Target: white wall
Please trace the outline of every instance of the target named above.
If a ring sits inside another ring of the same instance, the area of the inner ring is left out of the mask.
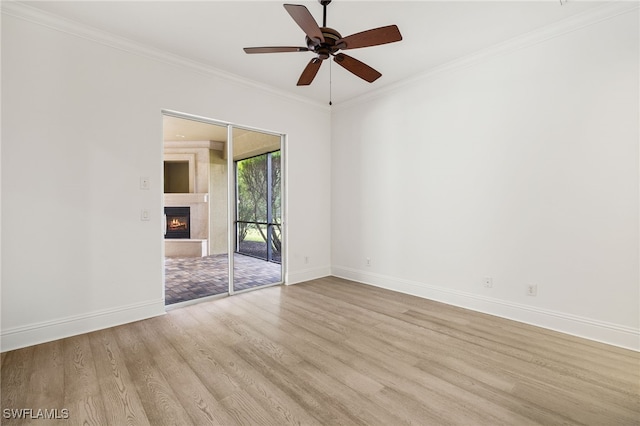
[[[5,14],[2,15],[2,351],[163,313],[162,212],[162,108],[230,122],[286,133],[288,222],[287,259],[289,284],[330,273],[329,207],[330,203],[329,157],[330,153],[329,112],[326,108],[208,73],[136,54]],[[138,189],[141,176],[151,177],[151,190]],[[149,223],[139,220],[142,207],[152,211]]]
[[[429,76],[333,110],[332,121],[332,260],[333,274],[639,350],[639,201],[638,14],[637,10],[504,54],[490,57],[471,66]],[[538,284],[538,297],[526,296],[525,285]],[[493,278],[493,288],[482,286],[485,275]]]

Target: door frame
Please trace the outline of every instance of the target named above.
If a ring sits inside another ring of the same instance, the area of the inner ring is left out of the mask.
[[[288,211],[287,196],[287,137],[284,133],[250,126],[242,125],[192,114],[162,108],[160,117],[169,116],[181,119],[196,121],[212,125],[223,126],[227,127],[227,140],[225,146],[225,153],[227,160],[227,204],[228,210],[227,227],[228,259],[229,281],[227,294],[214,295],[182,302],[173,305],[165,306],[165,311],[194,303],[198,303],[216,298],[223,297],[272,286],[286,284],[288,256],[288,227],[287,215]],[[282,227],[281,282],[244,290],[235,291],[233,286],[234,268],[234,258],[236,234],[235,230],[236,198],[235,192],[236,178],[234,171],[233,148],[233,129],[240,129],[268,134],[280,137],[281,165],[281,206],[282,216],[281,222]],[[163,267],[162,274],[162,284],[163,298],[165,291],[165,272]],[[163,240],[161,251],[164,265],[165,252]],[[163,199],[161,208],[165,208]]]

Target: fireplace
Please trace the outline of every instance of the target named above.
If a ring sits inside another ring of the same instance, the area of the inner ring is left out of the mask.
[[[190,239],[190,207],[165,207],[166,226],[165,237],[167,239]]]

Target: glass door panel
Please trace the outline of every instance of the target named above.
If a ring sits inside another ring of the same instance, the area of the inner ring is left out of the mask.
[[[205,297],[229,293],[229,174],[226,151],[228,126],[203,119],[192,119],[185,116],[164,113],[163,117],[164,153],[164,197],[165,229],[164,247],[165,305],[174,305]]]
[[[282,282],[282,203],[281,190],[282,184],[281,161],[281,136],[233,127],[233,164],[235,171],[235,238],[233,264],[233,292]]]

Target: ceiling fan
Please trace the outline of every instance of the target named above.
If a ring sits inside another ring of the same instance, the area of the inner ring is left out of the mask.
[[[291,52],[312,52],[317,55],[307,64],[297,83],[298,86],[309,85],[315,77],[323,61],[333,55],[336,63],[352,73],[370,83],[382,76],[378,71],[358,60],[339,51],[380,45],[400,41],[402,37],[397,26],[393,25],[372,29],[354,34],[343,38],[339,32],[326,26],[326,9],[331,0],[318,0],[323,7],[323,26],[320,28],[309,11],[304,5],[284,4],[284,7],[293,19],[306,34],[306,47],[281,46],[271,47],[248,47],[243,49],[247,54],[266,53]]]

